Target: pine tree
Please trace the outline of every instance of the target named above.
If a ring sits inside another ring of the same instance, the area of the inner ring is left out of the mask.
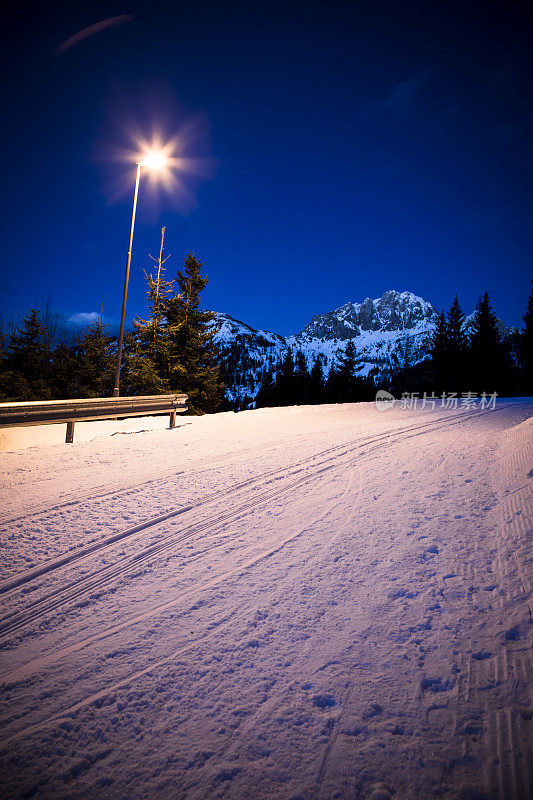
[[[527,310],[523,317],[524,327],[520,339],[519,351],[522,377],[521,386],[522,393],[529,396],[533,395],[533,287],[529,296]]]
[[[457,295],[451,305],[447,317],[447,323],[448,345],[450,352],[455,353],[464,352],[467,345],[467,337],[464,330],[464,316]]]
[[[438,318],[435,331],[431,340],[431,347],[430,351],[433,381],[434,386],[439,393],[451,391],[447,386],[448,380],[448,324],[444,312],[441,312]]]
[[[354,343],[351,338],[347,344],[343,354],[339,356],[339,367],[337,371],[337,402],[355,402],[361,400],[364,392],[364,382],[356,374],[361,368],[361,362],[357,355],[357,351]]]
[[[169,343],[171,350],[168,379],[171,391],[185,391],[189,397],[188,404],[190,412],[197,414],[216,411],[223,400],[224,386],[220,376],[220,368],[212,329],[210,325],[215,315],[211,312],[200,310],[200,295],[207,285],[208,279],[202,275],[202,262],[197,259],[192,252],[184,259],[184,272],[178,270],[176,278],[180,293],[164,301],[164,308],[166,323],[169,327]]]
[[[144,270],[147,289],[148,319],[137,317],[133,320],[133,331],[126,337],[125,348],[123,383],[128,394],[139,395],[153,395],[169,392],[172,376],[176,368],[177,360],[172,341],[179,329],[179,324],[170,325],[166,317],[167,306],[173,295],[174,281],[166,281],[164,265],[170,256],[163,258],[165,227],[161,232],[161,240],[159,258],[149,257],[158,265],[155,275]]]
[[[268,369],[264,373],[262,382],[256,397],[256,408],[270,407],[277,406],[275,394],[275,384],[273,377],[272,370]]]
[[[106,333],[107,326],[103,325],[101,316],[89,324],[77,347],[78,368],[73,383],[73,394],[77,397],[100,397],[111,396],[113,391],[115,372],[115,340]]]
[[[49,399],[51,395],[50,388],[47,383],[50,369],[50,354],[46,346],[46,329],[41,320],[39,310],[34,305],[24,319],[21,327],[11,335],[9,366],[13,375],[9,393],[11,399],[28,400]]]
[[[413,339],[409,336],[405,336],[398,340],[395,352],[393,354],[393,363],[395,364],[395,368],[399,370],[407,370],[414,364]]]
[[[277,372],[275,390],[276,404],[280,406],[288,406],[294,404],[294,361],[293,363],[291,348],[289,347],[283,360]]]
[[[312,404],[321,404],[324,400],[325,389],[323,368],[320,358],[317,356],[314,361],[310,374],[309,381],[309,402]]]
[[[7,400],[10,395],[10,390],[13,380],[13,374],[9,366],[9,335],[6,329],[5,329],[3,321],[0,321],[0,401]]]
[[[458,393],[463,390],[465,381],[466,358],[468,350],[468,340],[464,328],[464,316],[457,295],[453,301],[447,316],[447,340],[446,347],[447,377],[449,385],[444,391],[454,391]]]
[[[63,339],[55,347],[52,352],[51,361],[51,390],[53,399],[67,399],[76,394],[77,388],[77,378],[79,367],[79,362],[76,356],[79,343],[69,343]]]
[[[337,403],[341,401],[339,399],[340,391],[338,373],[333,363],[332,363],[328,372],[325,387],[325,403]]]
[[[492,393],[496,390],[499,394],[506,385],[507,367],[504,349],[502,345],[497,323],[497,318],[493,310],[488,293],[485,292],[479,302],[474,316],[470,341],[470,378],[472,385],[469,391]]]
[[[302,351],[298,350],[296,354],[294,369],[294,398],[293,402],[296,404],[307,404],[309,401],[309,374],[305,357]]]

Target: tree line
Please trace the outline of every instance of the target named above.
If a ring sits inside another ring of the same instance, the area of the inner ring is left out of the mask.
[[[404,392],[433,393],[438,396],[471,392],[478,394],[495,392],[500,396],[533,395],[533,290],[529,298],[522,330],[503,337],[488,294],[483,294],[469,325],[456,296],[448,312],[439,315],[427,358],[414,365],[410,364],[410,339],[399,343],[394,363],[380,365],[389,369],[371,369],[367,376],[359,375],[364,365],[358,356],[354,340],[350,340],[328,372],[324,373],[325,357],[317,356],[309,370],[304,353],[297,351],[293,354],[290,348],[275,369],[266,369],[256,400],[256,407],[307,404],[355,402],[373,400],[377,389],[386,389],[398,397]],[[246,397],[235,405],[241,408],[250,406],[252,398]]]
[[[256,407],[368,401],[373,400],[376,390],[384,388],[399,397],[402,392],[457,393],[512,395],[533,395],[533,290],[529,297],[522,330],[503,337],[488,294],[483,295],[468,325],[456,296],[448,312],[439,315],[427,358],[414,365],[410,354],[411,340],[401,341],[393,363],[383,364],[362,376],[363,362],[357,353],[356,340],[350,340],[326,373],[326,358],[319,353],[309,364],[302,350],[288,349],[282,361],[264,366],[258,394],[229,402],[224,399],[224,379],[231,385],[231,360],[229,356],[222,363],[213,338],[212,312],[199,310],[200,296],[208,281],[202,274],[203,263],[189,252],[174,281],[167,281],[161,257],[156,276],[146,271],[148,318],[135,317],[132,330],[125,338],[120,394],[131,395],[188,392],[191,413],[200,413]],[[0,400],[29,400],[112,396],[117,352],[117,338],[109,335],[101,317],[92,322],[80,337],[57,336],[50,316],[32,307],[19,327],[9,332],[0,327]]]
[[[324,357],[316,356],[310,369],[304,354],[300,349],[293,354],[290,347],[284,358],[278,365],[274,373],[271,369],[266,370],[256,400],[256,407],[358,402],[374,399],[376,388],[372,375],[364,377],[358,374],[364,364],[358,356],[354,342],[350,339],[343,353],[339,355],[337,364],[331,366],[327,373],[324,372]]]
[[[387,388],[397,397],[402,392],[433,392],[437,395],[456,393],[460,395],[467,392],[491,394],[495,392],[500,396],[533,395],[533,290],[529,297],[522,330],[503,334],[487,292],[483,294],[471,320],[466,320],[457,296],[453,301],[448,312],[439,314],[435,331],[431,339],[428,358],[413,366],[407,366],[393,375]]]
[[[209,280],[202,273],[203,264],[190,252],[184,260],[184,270],[178,270],[174,281],[165,280],[165,269],[160,261],[157,275],[146,272],[148,311],[147,319],[136,317],[133,322],[133,330],[125,336],[120,383],[121,395],[146,395],[186,392],[189,396],[188,404],[191,414],[216,411],[222,402],[224,391],[211,324],[214,314],[199,309],[200,295]],[[5,400],[44,400],[111,396],[113,392],[117,354],[117,338],[110,335],[101,317],[91,322],[80,337],[59,336],[57,342],[51,332],[48,318],[34,305],[24,318],[20,326],[10,332],[2,328],[0,332],[0,399]]]

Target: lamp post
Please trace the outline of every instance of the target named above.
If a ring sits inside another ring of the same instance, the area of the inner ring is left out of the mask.
[[[121,319],[119,333],[117,359],[117,363],[113,396],[118,398],[124,333],[126,306],[131,261],[132,247],[138,194],[141,170],[143,166],[152,169],[160,169],[165,165],[167,158],[161,153],[155,152],[151,152],[137,163],[136,176],[131,221],[128,250],[127,255],[123,294],[122,304]]]

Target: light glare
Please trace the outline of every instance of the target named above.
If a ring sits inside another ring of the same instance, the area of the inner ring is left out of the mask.
[[[167,163],[167,159],[165,155],[161,152],[151,151],[139,162],[141,166],[156,170],[162,169]]]

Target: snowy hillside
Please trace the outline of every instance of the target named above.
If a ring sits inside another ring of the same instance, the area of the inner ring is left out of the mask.
[[[531,482],[533,401],[498,401],[495,409],[378,409],[371,403],[280,408],[182,418],[171,431],[165,418],[81,423],[77,443],[64,445],[64,426],[14,431],[9,452],[3,452],[0,522],[0,781],[4,800],[356,800],[524,800],[531,797],[533,753],[532,499]],[[57,445],[48,439],[51,428],[60,428]]]
[[[438,313],[432,304],[409,292],[398,292],[392,290],[375,299],[368,298],[361,303],[349,302],[333,311],[315,316],[299,333],[285,338],[270,332],[257,330],[222,313],[216,315],[215,325],[221,326],[215,337],[229,376],[227,399],[254,398],[261,384],[265,369],[273,370],[278,362],[282,360],[289,347],[303,352],[310,368],[316,356],[320,357],[326,374],[331,365],[336,363],[350,339],[354,340],[363,365],[360,374],[388,375],[398,369],[418,362],[426,357]]]
[[[277,363],[281,361],[290,347],[293,354],[299,349],[304,353],[309,369],[318,355],[326,374],[332,364],[336,364],[349,341],[353,339],[363,366],[359,373],[362,377],[371,374],[378,378],[387,378],[399,369],[414,365],[427,357],[438,314],[437,309],[428,301],[407,291],[401,292],[390,290],[377,299],[366,298],[363,302],[349,302],[332,311],[317,315],[298,333],[285,337],[266,331],[258,330],[223,313],[217,313],[213,326],[220,326],[215,338],[227,372],[227,396],[230,401],[255,398],[266,369],[274,371]],[[512,330],[499,321],[501,336],[508,334]],[[465,328],[471,326],[474,311],[465,318]]]

